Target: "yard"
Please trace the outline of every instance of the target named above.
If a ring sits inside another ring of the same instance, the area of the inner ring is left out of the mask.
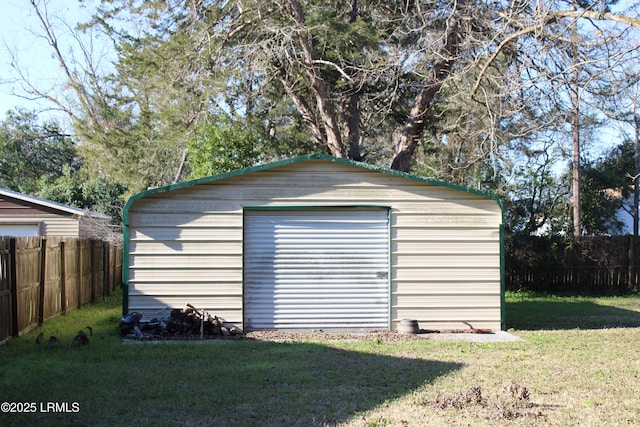
[[[320,341],[311,339],[288,342],[224,341],[151,344],[122,344],[117,327],[121,313],[120,293],[91,307],[74,310],[25,335],[0,347],[0,394],[2,426],[45,425],[228,426],[244,425],[357,426],[494,425],[563,426],[640,425],[637,397],[640,393],[640,297],[543,297],[524,294],[509,294],[507,300],[507,323],[511,332],[525,339],[521,342],[495,343],[444,342],[425,339],[374,339]],[[89,333],[88,325],[94,330],[88,345],[71,344],[79,329]],[[60,342],[48,343],[52,334]],[[41,344],[35,342],[42,331]]]

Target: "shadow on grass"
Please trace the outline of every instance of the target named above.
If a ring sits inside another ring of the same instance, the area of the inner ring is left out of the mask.
[[[434,382],[438,378],[462,368],[463,364],[392,356],[394,349],[389,343],[354,342],[335,345],[316,343],[236,342],[174,343],[122,345],[116,336],[110,335],[100,342],[98,337],[87,347],[72,351],[61,348],[40,348],[13,364],[7,372],[0,374],[0,398],[13,401],[48,402],[78,402],[78,413],[32,413],[0,414],[0,425],[13,426],[31,425],[40,426],[90,425],[95,426],[127,425],[146,426],[315,426],[336,425],[358,417],[360,413],[368,411]]]
[[[185,368],[184,376],[188,377],[198,371],[199,389],[194,395],[206,396],[214,400],[213,405],[195,409],[194,413],[186,413],[179,417],[165,420],[170,422],[195,416],[192,421],[201,420],[207,425],[298,425],[305,426],[332,425],[347,421],[358,414],[400,397],[432,382],[439,377],[461,368],[461,364],[398,357],[341,349],[310,343],[236,343],[215,348],[220,356],[214,360],[213,366]],[[182,407],[165,400],[168,404],[166,416],[177,417]],[[235,356],[230,359],[221,355],[232,347]]]
[[[57,344],[35,344],[40,330],[35,330],[0,347],[0,402],[34,402],[38,405],[35,412],[0,413],[0,426],[134,425],[139,426],[319,426],[340,424],[393,400],[407,395],[463,367],[460,363],[394,356],[398,349],[395,343],[363,341],[330,343],[308,342],[289,343],[215,340],[201,343],[122,344],[118,326],[121,311],[118,302],[106,301],[51,320],[41,329],[45,336],[56,335],[61,341]],[[94,332],[89,345],[79,347],[69,344],[75,333],[86,325],[92,325]],[[60,405],[52,411],[41,411],[41,402],[56,402]]]
[[[548,330],[569,329],[601,329],[627,327],[640,327],[640,312],[612,306],[597,304],[587,299],[575,298],[551,298],[524,299],[520,301],[507,301],[506,306],[506,319],[507,327],[520,330],[539,330],[544,329]]]

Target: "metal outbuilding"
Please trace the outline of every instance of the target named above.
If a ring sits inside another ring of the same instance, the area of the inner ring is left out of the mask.
[[[461,329],[465,320],[477,328],[504,329],[503,249],[502,236],[503,211],[499,199],[489,194],[425,178],[324,155],[314,154],[145,191],[132,197],[124,208],[124,313],[136,311],[150,318],[169,308],[183,308],[189,303],[246,330],[352,330],[397,329],[402,319],[415,319],[423,329]]]

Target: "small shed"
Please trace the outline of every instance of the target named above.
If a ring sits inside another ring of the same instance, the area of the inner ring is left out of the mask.
[[[145,191],[130,198],[124,209],[124,312],[139,312],[149,319],[170,308],[183,308],[189,303],[245,330],[356,330],[397,329],[403,319],[417,320],[421,329],[461,329],[465,320],[477,328],[504,329],[502,229],[503,209],[499,199],[489,194],[417,176],[323,155],[314,154]]]
[[[105,224],[109,222],[110,217],[99,213],[62,204],[27,195],[0,187],[0,236],[26,237],[35,236],[50,237],[54,236],[75,237],[90,237],[92,228],[98,223]]]

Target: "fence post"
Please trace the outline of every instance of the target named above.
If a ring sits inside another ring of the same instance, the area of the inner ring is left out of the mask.
[[[41,239],[40,258],[40,283],[39,292],[38,315],[38,325],[42,325],[44,322],[45,293],[46,271],[46,251],[47,239]]]
[[[102,243],[103,259],[103,296],[109,296],[111,292],[110,275],[110,246],[106,241]]]
[[[628,235],[628,250],[627,254],[628,258],[628,269],[627,274],[628,276],[627,291],[633,291],[637,290],[636,265],[636,255],[635,251],[636,241],[636,237],[632,235]]]
[[[95,257],[94,242],[93,238],[89,240],[90,248],[90,297],[91,303],[95,302],[96,295],[95,282],[95,268],[94,255]]]
[[[60,281],[61,303],[61,312],[64,313],[66,312],[66,272],[65,249],[65,245],[64,240],[61,240],[59,244],[60,256]]]
[[[76,248],[77,246],[76,254],[77,260],[76,264],[78,269],[78,273],[77,296],[77,308],[82,307],[82,301],[83,293],[82,289],[83,275],[83,270],[82,259],[83,261],[82,252],[82,246],[81,241],[78,237],[76,240]]]
[[[10,238],[9,259],[9,275],[11,298],[11,309],[12,337],[18,337],[19,333],[18,316],[18,297],[17,284],[16,261],[16,238]]]

